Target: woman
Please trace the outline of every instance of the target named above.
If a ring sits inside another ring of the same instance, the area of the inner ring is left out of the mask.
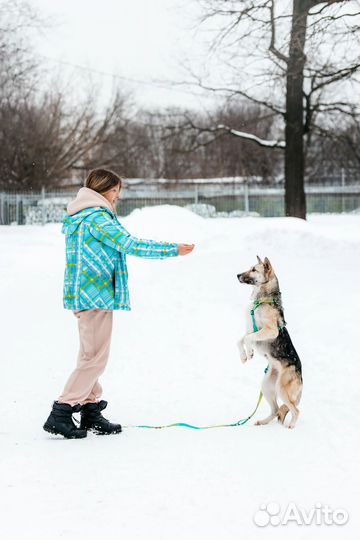
[[[107,406],[106,400],[101,400],[102,388],[98,379],[105,369],[109,357],[114,309],[130,310],[126,260],[126,254],[147,258],[158,259],[190,254],[195,245],[180,244],[139,239],[132,236],[118,221],[116,213],[116,204],[119,198],[121,186],[121,178],[111,171],[104,169],[94,169],[88,176],[83,187],[79,191],[75,200],[69,203],[67,207],[68,215],[64,218],[62,231],[66,236],[66,263],[63,292],[63,304],[65,309],[71,309],[78,320],[80,347],[76,368],[69,377],[62,393],[53,404],[51,412],[43,427],[48,432],[62,435],[67,438],[85,438],[89,429],[99,434],[121,433],[121,425],[109,422],[100,412]],[[72,414],[79,411],[81,415],[80,429],[74,424]]]

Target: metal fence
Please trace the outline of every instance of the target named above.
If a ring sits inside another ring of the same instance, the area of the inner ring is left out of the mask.
[[[135,209],[150,206],[166,204],[182,206],[186,206],[203,215],[211,217],[255,216],[272,217],[284,216],[284,187],[264,187],[228,182],[228,183],[184,185],[178,186],[166,187],[159,185],[154,189],[141,186],[137,189],[124,189],[117,210],[119,216],[125,216]],[[6,225],[13,224],[44,224],[62,221],[66,208],[67,203],[76,196],[77,189],[71,192],[67,191],[52,190],[46,191],[43,187],[42,191],[14,192],[0,192],[0,224]],[[342,213],[355,212],[360,209],[360,183],[352,185],[327,186],[314,184],[306,186],[307,208],[308,213]]]

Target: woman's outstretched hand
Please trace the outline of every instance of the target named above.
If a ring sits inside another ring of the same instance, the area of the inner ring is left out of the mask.
[[[194,248],[195,245],[194,244],[190,245],[186,244],[178,244],[178,252],[180,256],[183,256],[188,254],[192,252]]]

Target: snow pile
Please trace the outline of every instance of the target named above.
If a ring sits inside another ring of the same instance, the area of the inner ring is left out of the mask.
[[[109,404],[103,416],[124,424],[186,422],[202,425],[235,421],[248,415],[255,406],[266,360],[258,355],[245,366],[240,363],[236,343],[244,330],[244,311],[248,306],[250,287],[239,284],[235,276],[256,262],[256,254],[270,257],[280,281],[288,328],[304,366],[304,386],[299,423],[293,432],[275,423],[256,428],[252,421],[242,427],[197,431],[175,428],[164,430],[125,430],[120,436],[98,437],[92,434],[79,442],[53,438],[41,428],[75,363],[78,352],[77,319],[62,307],[62,290],[65,255],[61,224],[0,228],[0,249],[4,256],[0,268],[1,316],[2,420],[0,430],[1,540],[46,539],[173,540],[295,539],[353,540],[359,531],[358,501],[359,497],[359,371],[358,346],[360,285],[358,280],[360,232],[359,216],[312,216],[308,222],[283,218],[204,219],[183,208],[167,206],[137,210],[122,221],[127,229],[139,237],[197,244],[192,255],[160,261],[128,257],[132,312],[115,312],[109,365],[100,380]],[[261,504],[276,503],[284,510],[291,501],[308,512],[317,504],[346,509],[350,517],[346,525],[271,525],[261,528],[252,521]],[[255,416],[262,419],[269,411],[265,401]]]
[[[118,217],[119,219],[131,233],[135,236],[157,240],[161,240],[186,243],[191,243],[198,242],[207,235],[207,224],[206,220],[187,209],[181,207],[170,205],[160,205],[162,206],[146,207],[134,210],[130,215],[125,218]]]
[[[27,206],[25,209],[25,225],[35,225],[43,223],[57,223],[62,221],[68,204],[72,198],[57,197],[53,197],[42,200],[38,200],[37,205]],[[257,217],[260,215],[256,212],[247,213],[241,210],[236,210],[229,212],[217,212],[215,205],[200,203],[195,204],[188,204],[183,208],[203,218],[236,217]],[[174,205],[162,205],[165,208],[172,208],[173,216],[177,215],[182,208]],[[132,212],[136,217],[142,213],[148,211],[150,207],[143,207]],[[161,205],[156,211],[161,214]]]
[[[236,210],[228,212],[224,211],[217,211],[215,206],[208,204],[202,203],[186,204],[185,208],[205,218],[213,218],[228,217],[232,218],[237,217],[259,217],[260,215],[256,212],[247,212],[240,210]]]
[[[66,207],[62,205],[58,206],[56,205],[46,206],[44,210],[41,205],[39,206],[30,206],[26,208],[25,215],[25,225],[35,225],[43,223],[54,223],[61,222],[66,211]]]
[[[54,223],[61,222],[66,212],[67,204],[71,201],[73,197],[50,197],[48,198],[37,200],[37,205],[25,206],[25,225],[34,225],[43,223]]]
[[[202,217],[206,218],[215,217],[217,212],[215,206],[209,204],[200,203],[196,203],[192,204],[189,204],[184,207]]]

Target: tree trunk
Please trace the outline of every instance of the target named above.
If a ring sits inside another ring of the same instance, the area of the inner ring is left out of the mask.
[[[303,132],[303,91],[304,67],[306,59],[304,52],[308,11],[308,0],[293,0],[293,11],[286,84],[286,118],[285,137],[286,142],[285,155],[285,215],[306,219],[306,201],[304,187],[304,155]]]

